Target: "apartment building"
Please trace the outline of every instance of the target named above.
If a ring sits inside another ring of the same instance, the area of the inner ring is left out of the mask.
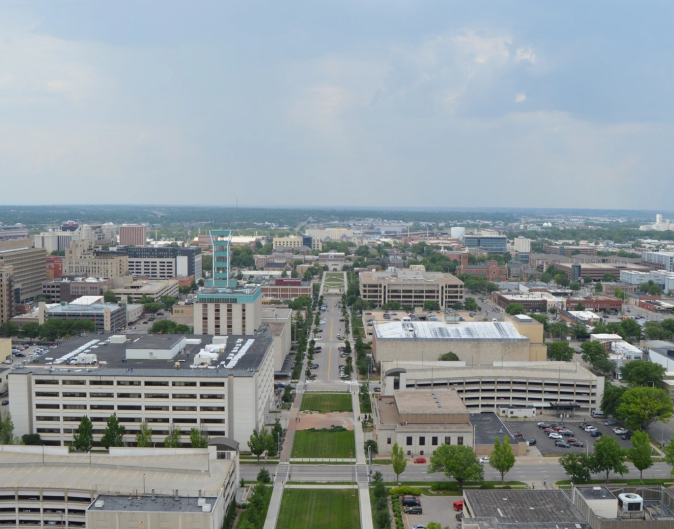
[[[674,252],[643,252],[641,261],[643,265],[647,266],[653,270],[660,270],[668,272],[674,272]]]
[[[234,502],[239,481],[238,443],[217,437],[206,449],[112,448],[104,453],[70,453],[68,447],[4,445],[0,453],[0,464],[3,468],[4,485],[0,485],[0,526],[35,528],[49,527],[98,529],[115,528],[169,528],[220,529],[229,506]],[[39,471],[36,467],[47,467],[48,471]]]
[[[674,272],[668,272],[664,270],[656,270],[649,272],[643,272],[621,271],[620,280],[629,284],[626,286],[634,286],[633,292],[637,290],[637,286],[651,281],[662,288],[664,292],[670,292],[674,291]]]
[[[23,368],[13,370],[9,378],[9,399],[16,435],[39,433],[47,445],[63,446],[72,440],[82,416],[87,415],[93,423],[94,439],[99,440],[110,414],[116,413],[119,420],[126,428],[125,443],[134,444],[141,423],[146,422],[153,430],[152,442],[162,443],[171,428],[180,428],[181,442],[188,445],[190,428],[199,428],[212,437],[220,436],[232,438],[245,446],[253,430],[263,427],[272,405],[274,368],[272,337],[265,335],[249,336],[114,335],[106,337],[76,337]]]
[[[246,285],[242,287],[206,287],[197,292],[197,298],[194,304],[194,334],[218,335],[245,334],[253,335],[260,328],[261,322],[262,294],[261,288],[256,285]]]
[[[464,285],[462,281],[450,274],[412,270],[396,270],[369,272],[361,272],[359,276],[360,295],[362,299],[369,301],[378,306],[397,300],[403,306],[423,306],[426,301],[436,301],[443,309],[450,307],[455,303],[464,299]]]
[[[142,277],[155,280],[160,280],[193,276],[196,281],[202,278],[202,250],[198,247],[181,248],[175,247],[121,247],[117,250],[127,254],[129,271],[134,277]]]
[[[71,233],[73,241],[90,241],[99,246],[106,245],[115,245],[117,238],[117,227],[114,223],[96,224],[88,224],[80,225],[73,221],[67,221],[61,225],[61,232]]]
[[[28,239],[17,239],[13,240],[0,241],[0,264],[13,266],[13,277],[14,303],[22,303],[30,301],[41,293],[41,287],[46,278],[46,250],[39,248],[32,248],[32,242]]]
[[[60,278],[63,272],[63,256],[46,256],[46,277],[47,281],[48,281]]]
[[[130,225],[124,224],[119,227],[119,244],[123,246],[130,246],[143,247],[147,245],[147,227],[144,225]]]
[[[577,281],[586,277],[590,278],[594,281],[601,281],[606,273],[619,278],[621,271],[635,271],[648,272],[650,269],[646,266],[624,263],[563,263],[554,263],[555,269],[565,274],[572,281]]]
[[[179,284],[177,280],[135,280],[121,287],[112,289],[118,300],[128,303],[138,303],[142,298],[156,302],[161,302],[162,298],[166,296],[177,298],[179,294]]]
[[[575,362],[559,362],[545,361],[531,362],[510,361],[506,359],[504,363],[499,359],[490,365],[471,366],[470,361],[454,362],[404,360],[386,361],[382,363],[382,395],[393,395],[396,390],[455,389],[468,409],[474,412],[498,412],[499,408],[506,406],[524,407],[534,407],[540,412],[548,414],[573,411],[586,414],[599,407],[604,390],[604,377],[595,375]]]
[[[298,278],[277,278],[272,281],[262,284],[261,287],[263,297],[267,299],[280,300],[284,301],[293,300],[299,297],[308,296],[312,296],[312,287],[311,282],[305,282]]]
[[[13,281],[13,267],[10,265],[4,265],[0,262],[0,324],[7,322],[13,317],[14,294]]]
[[[273,249],[282,248],[286,249],[289,248],[300,248],[304,246],[311,248],[312,251],[322,251],[322,243],[320,239],[312,237],[308,235],[297,236],[295,235],[284,237],[273,237]]]
[[[44,232],[34,236],[34,244],[35,248],[44,248],[49,253],[57,251],[64,251],[70,244],[73,239],[73,236],[71,232],[51,231],[53,232]]]
[[[96,251],[93,241],[73,241],[70,246],[66,251],[63,266],[63,274],[105,278],[119,278],[128,274],[128,256],[122,252],[100,251]]]
[[[513,243],[513,250],[518,253],[529,254],[531,251],[531,239],[529,239],[522,236],[514,238]]]
[[[485,278],[486,280],[494,282],[507,281],[508,277],[508,267],[501,265],[499,265],[497,261],[488,261],[484,263],[475,265],[464,265],[462,264],[458,266],[456,271],[457,275],[467,274]]]

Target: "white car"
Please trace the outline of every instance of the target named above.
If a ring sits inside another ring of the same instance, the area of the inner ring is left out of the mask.
[[[549,434],[549,438],[554,439],[563,439],[563,437],[561,434],[554,432]]]
[[[624,428],[620,428],[616,430],[614,430],[616,435],[622,435],[628,433],[628,430]]]
[[[593,426],[588,426],[583,430],[586,432],[592,432],[597,430],[597,428]]]
[[[489,462],[489,457],[483,457],[478,461],[483,464],[488,464]]]

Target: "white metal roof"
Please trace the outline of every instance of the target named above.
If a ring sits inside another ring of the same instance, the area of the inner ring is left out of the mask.
[[[435,340],[527,340],[529,339],[519,334],[513,325],[507,322],[463,322],[456,324],[448,324],[444,322],[394,322],[379,323],[373,329],[377,339],[412,339]]]

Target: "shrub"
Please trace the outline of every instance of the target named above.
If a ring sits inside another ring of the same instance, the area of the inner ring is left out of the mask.
[[[404,486],[401,486],[390,489],[389,494],[393,495],[395,494],[399,496],[404,495],[413,495],[418,496],[422,494],[422,489],[417,487]]]
[[[459,489],[457,482],[437,482],[432,485],[432,490],[437,491],[458,491]]]
[[[489,484],[485,483],[478,488],[483,489],[493,489],[495,488],[493,484]]]

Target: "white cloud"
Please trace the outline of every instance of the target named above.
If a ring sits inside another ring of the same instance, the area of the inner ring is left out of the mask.
[[[516,52],[516,59],[519,61],[527,61],[533,64],[536,62],[536,56],[531,47],[531,46],[524,48],[518,48]]]
[[[474,56],[474,63],[483,64],[491,60],[495,60],[506,61],[511,56],[508,48],[512,41],[509,36],[505,36],[487,37],[478,35],[473,30],[468,30],[452,39],[463,52]]]
[[[515,99],[516,103],[520,103],[526,100],[527,97],[526,94],[522,93],[519,94],[518,93]]]

